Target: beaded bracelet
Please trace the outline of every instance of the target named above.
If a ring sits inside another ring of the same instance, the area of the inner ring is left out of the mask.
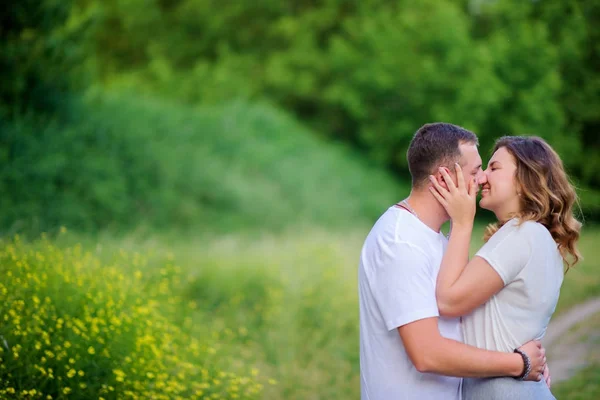
[[[515,349],[514,352],[519,354],[522,356],[524,364],[524,368],[522,374],[514,378],[518,380],[522,380],[526,379],[531,371],[531,363],[530,359],[527,354],[519,349]]]

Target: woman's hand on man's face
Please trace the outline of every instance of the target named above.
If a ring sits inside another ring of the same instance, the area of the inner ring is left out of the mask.
[[[439,171],[443,180],[448,188],[443,187],[433,175],[430,175],[430,181],[432,185],[430,188],[431,192],[445,209],[452,220],[453,227],[458,226],[471,226],[474,219],[476,207],[477,184],[472,176],[466,183],[460,164],[455,163],[457,185],[455,184],[445,168],[440,167]]]

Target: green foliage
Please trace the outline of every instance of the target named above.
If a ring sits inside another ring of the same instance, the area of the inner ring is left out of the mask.
[[[480,125],[490,107],[497,101],[500,82],[492,74],[493,65],[487,49],[474,43],[469,36],[469,19],[451,2],[418,2],[413,7],[382,8],[368,18],[361,14],[347,20],[341,33],[332,37],[329,51],[330,63],[335,76],[328,84],[323,94],[328,110],[343,110],[348,119],[340,131],[355,132],[356,139],[386,165],[391,165],[398,170],[406,171],[406,152],[410,139],[418,127],[429,121],[450,120],[472,128]]]
[[[23,0],[4,8],[0,14],[0,68],[2,72],[0,79],[0,118],[32,109],[39,113],[46,113],[54,111],[65,92],[77,82],[81,84],[84,75],[79,67],[84,62],[82,48],[86,35],[89,30],[89,18],[83,16],[77,17],[71,0],[63,1],[47,0],[41,1]]]
[[[576,375],[568,381],[553,386],[552,391],[555,396],[558,400],[592,400],[600,398],[600,365],[591,365],[580,371],[578,371]]]
[[[192,319],[196,305],[184,299],[181,294],[187,280],[181,268],[169,260],[156,267],[149,265],[147,255],[114,250],[105,256],[111,259],[109,263],[103,263],[97,255],[85,250],[79,245],[59,247],[44,239],[33,243],[24,243],[18,239],[0,242],[0,269],[5,278],[0,285],[0,311],[4,318],[0,331],[1,346],[0,351],[0,396],[14,399],[51,398],[57,399],[128,398],[179,399],[225,398],[258,399],[263,385],[252,373],[250,365],[239,368],[223,351],[219,331],[193,329]],[[174,314],[183,322],[176,325]]]
[[[567,118],[567,124],[561,140],[578,143],[581,152],[574,157],[576,161],[571,163],[583,182],[596,188],[600,187],[600,176],[599,172],[600,158],[598,154],[600,147],[598,131],[600,116],[600,71],[597,67],[600,63],[600,32],[598,28],[600,20],[600,4],[592,1],[565,1],[553,0],[542,4],[536,4],[534,11],[550,27],[551,39],[558,51],[562,81],[561,104]]]
[[[17,118],[2,131],[3,142],[8,150],[4,155],[4,167],[0,173],[2,190],[0,221],[4,229],[40,231],[63,225],[79,229],[120,228],[142,225],[163,229],[188,228],[223,231],[235,228],[281,229],[291,225],[319,223],[324,225],[345,226],[372,220],[386,207],[407,191],[382,172],[360,160],[357,155],[341,146],[325,143],[288,116],[265,104],[233,103],[227,106],[195,108],[132,96],[113,96],[99,95],[85,102],[73,100],[67,103],[69,111],[52,120],[32,115]]]
[[[270,0],[248,3],[222,4],[207,0],[181,0],[146,4],[143,12],[131,12],[140,5],[122,0],[113,0],[97,7],[97,29],[85,46],[96,61],[101,80],[110,86],[134,88],[193,103],[219,103],[237,97],[270,98],[311,125],[319,133],[351,143],[367,152],[372,159],[406,177],[405,150],[414,131],[425,122],[443,120],[462,125],[478,133],[485,154],[496,138],[508,134],[534,134],[544,137],[560,153],[572,175],[584,187],[599,192],[600,143],[596,140],[600,106],[597,38],[599,9],[595,3],[560,0],[545,2],[521,2],[506,0],[492,2],[464,1],[386,2],[371,0],[358,3],[338,1],[280,3]],[[594,203],[584,203],[588,215],[600,215],[600,209]]]
[[[287,149],[295,144],[272,133],[239,146],[226,144],[233,152],[221,158],[210,146],[171,132],[188,130],[177,125],[188,117],[175,117],[182,102],[200,109],[213,138],[220,129],[217,115],[237,112],[239,101],[276,104],[328,139],[347,143],[407,181],[405,150],[415,130],[424,123],[442,120],[465,126],[479,135],[484,159],[496,138],[508,134],[536,134],[547,139],[563,158],[570,174],[581,189],[583,209],[587,217],[600,218],[600,144],[597,133],[600,122],[599,22],[600,8],[597,3],[566,0],[530,1],[429,0],[420,2],[370,0],[351,2],[338,0],[281,2],[273,0],[249,2],[218,2],[214,0],[82,0],[34,2],[27,0],[0,14],[0,64],[4,73],[0,79],[0,161],[9,166],[0,183],[9,193],[7,218],[0,217],[5,227],[18,227],[14,221],[36,220],[41,229],[63,223],[88,229],[105,225],[122,226],[143,219],[156,226],[218,222],[226,227],[257,223],[281,227],[293,207],[306,204],[316,186],[308,188],[297,170],[301,157],[288,149],[280,153],[293,158],[262,159],[261,151],[275,155],[277,145]],[[98,89],[113,91],[125,90],[158,99],[155,109],[168,109],[168,115],[160,118],[137,111],[133,95],[121,108],[74,106],[72,90]],[[328,224],[342,214],[332,204],[343,204],[353,215],[373,215],[383,201],[372,202],[360,193],[361,180],[342,179],[353,186],[342,199],[320,207],[302,206],[298,219],[318,219]],[[193,144],[211,164],[192,164],[189,144]],[[318,148],[323,142],[315,141],[302,155],[326,153]],[[194,185],[180,177],[182,171],[194,171]],[[276,130],[295,131],[292,122],[281,123]],[[329,180],[325,186],[333,190],[337,183],[317,175],[312,181]],[[167,131],[180,145],[168,142],[158,130]],[[306,164],[318,169],[322,162],[308,159]],[[216,169],[227,168],[227,180]],[[304,167],[304,173],[323,174]],[[40,148],[59,152],[50,156]],[[26,172],[29,165],[36,165],[35,172]],[[253,111],[249,121],[264,111]],[[278,162],[295,166],[281,169]],[[253,151],[253,142],[263,143]],[[240,129],[242,140],[249,135]],[[259,110],[264,106],[243,107]]]

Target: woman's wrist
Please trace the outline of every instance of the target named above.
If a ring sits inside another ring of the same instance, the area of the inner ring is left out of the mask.
[[[471,233],[473,228],[473,221],[457,221],[459,222],[452,221],[451,232],[452,233],[456,232],[457,233],[468,235],[470,236]]]

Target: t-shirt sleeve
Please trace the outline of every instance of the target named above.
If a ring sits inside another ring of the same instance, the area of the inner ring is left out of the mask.
[[[393,250],[393,254],[388,254],[377,268],[372,285],[372,290],[379,309],[383,317],[387,329],[391,330],[420,319],[439,316],[435,294],[435,279],[432,275],[432,270],[429,260],[421,250],[406,243],[397,243]]]
[[[529,239],[529,231],[525,225],[517,226],[514,222],[509,222],[512,226],[507,226],[495,233],[488,241],[475,255],[486,260],[491,266],[501,277],[505,286],[515,279],[528,262],[531,254],[531,247]]]

